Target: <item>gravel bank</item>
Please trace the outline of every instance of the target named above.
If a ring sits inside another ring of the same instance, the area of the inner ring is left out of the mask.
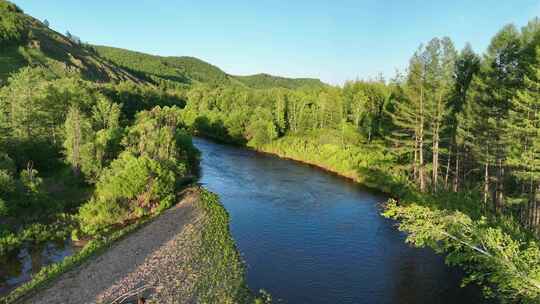
[[[105,253],[66,273],[48,287],[29,298],[25,303],[78,303],[131,303],[140,294],[147,299],[147,303],[193,303],[197,264],[195,260],[201,241],[201,231],[205,216],[196,203],[199,198],[199,190],[187,190],[181,202],[136,232],[119,241]],[[127,297],[130,293],[135,296]]]

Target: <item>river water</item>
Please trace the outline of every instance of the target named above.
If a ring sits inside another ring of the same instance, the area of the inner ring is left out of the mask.
[[[240,252],[246,263],[248,285],[254,292],[263,289],[271,293],[276,303],[441,303],[483,303],[478,289],[473,287],[459,288],[462,275],[458,269],[447,267],[442,258],[428,249],[412,249],[404,243],[404,235],[396,230],[393,222],[381,217],[379,206],[387,197],[368,190],[346,179],[307,165],[235,147],[218,144],[196,137],[193,141],[202,153],[202,171],[201,184],[218,195],[231,217],[231,231]],[[44,266],[61,260],[75,252],[70,241],[48,243],[24,248],[14,255],[0,259],[0,297],[15,287],[28,280]]]
[[[246,263],[248,285],[253,290],[265,289],[280,303],[464,303],[483,303],[477,287],[460,288],[461,272],[457,269],[446,266],[442,257],[427,249],[414,249],[404,244],[404,235],[395,229],[393,222],[380,216],[379,204],[386,200],[385,196],[368,190],[346,179],[307,165],[239,148],[217,144],[197,137],[193,142],[202,153],[202,185],[219,195],[231,218],[231,231],[240,252]]]

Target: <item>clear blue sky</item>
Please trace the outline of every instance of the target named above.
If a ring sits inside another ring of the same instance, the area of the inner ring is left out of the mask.
[[[475,50],[484,51],[491,37],[504,25],[511,22],[521,27],[531,18],[540,15],[540,0],[449,0],[445,1],[395,0],[346,0],[338,1],[300,0],[230,0],[226,1],[184,0],[100,0],[84,1],[62,0],[47,1],[39,0],[13,0],[28,13],[40,19],[49,19],[52,28],[64,33],[66,29],[90,43],[120,47],[164,56],[183,55],[195,56],[218,66],[229,73],[243,75],[263,72],[290,77],[316,77],[333,84],[340,84],[347,80],[373,77],[381,73],[387,77],[393,76],[396,68],[403,69],[417,46],[436,36],[448,35],[460,49],[467,41],[472,43]]]

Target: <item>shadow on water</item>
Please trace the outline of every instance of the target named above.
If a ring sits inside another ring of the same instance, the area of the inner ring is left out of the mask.
[[[45,266],[61,261],[66,257],[75,253],[77,248],[72,245],[71,241],[60,241],[56,242],[49,242],[25,247],[13,254],[6,256],[0,258],[0,265],[3,265],[0,269],[0,297],[5,295],[18,286],[28,281]]]

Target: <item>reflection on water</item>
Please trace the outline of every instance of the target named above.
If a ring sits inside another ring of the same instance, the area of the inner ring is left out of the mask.
[[[4,295],[19,285],[30,280],[33,275],[39,272],[42,267],[63,260],[64,258],[73,254],[75,250],[70,241],[50,242],[42,244],[25,247],[13,254],[5,257],[0,257],[0,296]]]
[[[352,182],[309,166],[246,150],[212,143],[201,139],[195,139],[195,144],[202,152],[202,183],[210,190],[218,194],[231,217],[231,232],[246,263],[248,284],[252,290],[266,289],[281,303],[431,303],[476,303],[484,303],[476,287],[460,288],[461,272],[444,264],[443,258],[426,249],[413,249],[404,244],[404,235],[396,230],[392,222],[380,216],[378,206],[386,197],[369,191]],[[59,261],[75,252],[69,241],[25,248],[12,256],[0,260],[0,296],[29,279],[43,266]]]
[[[476,287],[460,288],[461,272],[444,264],[444,259],[427,249],[413,249],[404,244],[404,235],[396,230],[392,222],[380,216],[379,204],[387,198],[383,195],[375,194],[350,181],[306,165],[242,149],[217,144],[201,139],[194,139],[195,144],[202,152],[202,174],[201,183],[210,190],[218,194],[231,217],[231,232],[246,263],[248,284],[252,290],[265,289],[282,302],[293,303],[483,303],[479,291]]]

